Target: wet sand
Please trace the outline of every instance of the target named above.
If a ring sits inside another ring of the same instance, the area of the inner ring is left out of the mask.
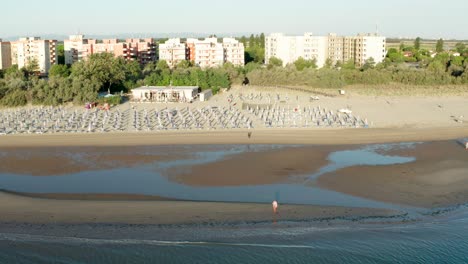
[[[65,175],[84,171],[112,169],[130,167],[152,163],[164,162],[170,160],[179,159],[185,155],[184,151],[180,150],[176,152],[153,152],[141,147],[109,147],[46,147],[14,148],[12,147],[0,148],[0,171],[4,173],[39,176]]]
[[[390,151],[383,154],[390,155],[409,156],[416,157],[417,161],[409,163],[385,166],[356,166],[342,169],[338,171],[322,175],[317,181],[318,186],[324,188],[344,193],[376,200],[394,203],[431,208],[447,206],[468,202],[468,152],[455,141],[425,143],[418,145],[413,149],[402,149]]]
[[[332,207],[296,205],[280,205],[278,215],[273,215],[270,204],[246,203],[185,202],[179,201],[106,201],[58,200],[27,197],[4,192],[0,192],[0,222],[8,223],[13,222],[38,224],[61,223],[67,224],[92,223],[116,223],[139,224],[201,224],[205,223],[216,224],[251,221],[270,221],[326,219],[340,217],[357,217],[388,216],[399,215],[401,212],[379,209]]]
[[[250,152],[229,156],[222,160],[188,167],[179,167],[169,170],[165,174],[169,179],[186,185],[197,186],[235,186],[256,185],[282,183],[290,181],[297,177],[308,175],[318,170],[323,166],[329,164],[327,158],[329,154],[342,148],[335,146],[302,146],[300,147],[288,147],[266,151],[254,152]]]

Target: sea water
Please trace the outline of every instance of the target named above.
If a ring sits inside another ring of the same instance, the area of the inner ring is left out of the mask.
[[[330,163],[308,177],[304,183],[227,187],[193,187],[173,182],[162,176],[161,171],[176,166],[183,166],[216,161],[228,155],[251,151],[250,146],[228,146],[223,150],[198,150],[194,147],[192,157],[158,165],[153,164],[110,170],[90,171],[51,177],[38,177],[0,173],[0,188],[13,191],[39,193],[123,193],[157,195],[181,199],[219,201],[256,202],[269,202],[274,198],[287,203],[351,206],[397,209],[418,214],[418,218],[410,218],[398,223],[386,223],[389,219],[373,219],[373,223],[367,223],[363,219],[328,221],[324,223],[305,222],[251,223],[233,223],[226,225],[194,225],[165,226],[112,224],[100,224],[62,225],[58,224],[32,225],[17,223],[0,223],[0,263],[468,263],[468,209],[462,205],[452,212],[432,215],[419,209],[374,201],[317,188],[306,184],[323,174],[345,167],[357,165],[384,165],[411,162],[414,158],[382,155],[378,150],[385,150],[389,145],[373,145],[360,148],[334,152],[329,155]],[[252,151],[269,150],[264,146]]]
[[[313,227],[304,224],[298,227],[282,224],[268,227],[255,225],[240,227],[222,228],[210,227],[200,228],[190,227],[179,229],[179,233],[185,233],[185,239],[176,240],[167,239],[169,235],[164,233],[172,230],[155,231],[150,227],[141,227],[149,236],[154,232],[153,238],[145,239],[108,239],[67,237],[40,235],[0,234],[0,263],[155,263],[468,263],[468,209],[464,208],[449,217],[441,216],[413,223],[378,225],[365,224],[357,225],[350,224]]]

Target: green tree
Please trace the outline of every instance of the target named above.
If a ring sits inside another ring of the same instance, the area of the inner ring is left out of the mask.
[[[370,58],[366,60],[364,64],[361,68],[361,70],[366,70],[373,69],[375,66],[375,61],[371,56]]]
[[[57,59],[58,64],[63,65],[65,64],[65,57],[64,48],[64,44],[58,44],[57,47]]]
[[[443,52],[444,50],[444,42],[442,38],[441,38],[437,41],[436,46],[436,52]]]
[[[333,66],[333,61],[329,58],[327,58],[323,67],[324,68],[331,69]]]
[[[402,52],[404,50],[405,46],[403,42],[401,42],[399,47],[399,51]]]
[[[274,67],[279,67],[283,66],[283,61],[280,59],[275,57],[271,57],[269,60],[269,64],[268,65],[269,69],[273,68]]]
[[[120,89],[122,83],[125,79],[126,76],[125,61],[122,57],[114,57],[114,55],[110,53],[100,53],[91,55],[88,60],[79,62],[72,65],[72,76],[75,80],[75,78],[82,77],[91,80],[93,83],[93,85],[98,84],[102,88],[111,92],[113,85],[117,86],[114,88]]]
[[[354,70],[356,67],[354,60],[351,59],[347,61],[342,65],[342,69],[349,70]]]
[[[29,60],[27,64],[24,68],[28,76],[29,75],[38,74],[40,70],[39,65],[39,64],[36,58],[32,58],[34,59]]]
[[[421,38],[419,37],[417,37],[414,42],[414,48],[416,51],[420,49],[421,45]]]
[[[191,61],[185,60],[183,60],[179,62],[176,66],[176,68],[186,69],[193,66]]]
[[[255,38],[253,34],[251,34],[249,38],[249,43],[248,48],[252,48],[255,47]]]
[[[54,64],[56,65],[52,65],[49,71],[49,77],[57,76],[64,77],[68,77],[71,73],[70,67],[66,65],[62,64]]]
[[[460,42],[458,43],[456,43],[455,47],[456,51],[462,55],[464,54],[462,53],[464,53],[466,49],[466,45],[464,43]]]
[[[301,71],[305,69],[306,68],[317,68],[316,61],[317,60],[305,60],[304,58],[300,57],[293,63],[298,71]]]
[[[261,48],[263,48],[264,50],[265,46],[265,35],[266,34],[262,33],[260,35],[260,44]]]

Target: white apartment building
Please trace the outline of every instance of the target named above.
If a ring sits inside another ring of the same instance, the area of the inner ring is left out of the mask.
[[[179,38],[173,38],[175,39],[170,39],[163,44],[159,44],[159,59],[161,60],[165,60],[169,66],[171,68],[172,68],[182,61],[187,59],[187,46],[185,43],[181,43]]]
[[[0,70],[2,70],[8,68],[12,65],[11,56],[11,46],[10,42],[3,42],[1,38],[0,40]]]
[[[265,63],[268,64],[271,57],[275,57],[281,59],[283,62],[283,66],[294,62],[301,57],[307,60],[316,59],[318,67],[322,67],[324,65],[327,58],[328,46],[327,37],[319,36],[314,36],[310,33],[306,33],[302,36],[286,36],[280,33],[275,33],[265,38]]]
[[[217,38],[207,38],[204,40],[189,38],[187,41],[187,45],[189,52],[189,59],[194,62],[194,64],[203,68],[215,67],[222,66],[224,62],[224,49],[222,43],[218,43]]]
[[[235,39],[233,38],[223,38],[223,43],[222,43],[224,51],[224,63],[229,62],[231,63],[235,66],[244,66],[245,62],[244,45]]]
[[[381,62],[385,59],[386,53],[386,38],[375,34],[360,34],[354,38],[355,60],[356,65],[360,66],[364,65],[366,61],[372,58],[376,64]]]
[[[69,39],[64,40],[64,48],[65,64],[71,65],[72,64],[82,59],[82,55],[84,48],[84,44],[86,44],[86,40],[84,39],[84,35],[71,35],[70,34]]]
[[[26,38],[21,38],[17,41],[11,43],[11,52],[12,64],[17,64],[20,69],[27,66],[34,61],[37,62],[39,69],[40,74],[47,74],[49,70],[52,65],[57,64],[57,40],[42,40],[37,37],[28,37]]]
[[[345,62],[353,59],[357,66],[362,66],[371,56],[377,64],[384,60],[386,53],[386,38],[375,34],[361,34],[357,36],[349,37],[338,36],[335,34],[330,34],[327,36],[314,36],[310,33],[306,33],[302,36],[286,36],[280,33],[275,33],[265,37],[265,63],[268,64],[271,57],[280,58],[283,62],[283,66],[293,63],[300,57],[308,60],[315,59],[319,68],[324,66],[327,59],[331,60],[333,64],[339,61]]]
[[[204,68],[217,67],[222,66],[224,63],[229,62],[236,66],[243,66],[245,62],[244,57],[244,45],[238,41],[232,38],[224,38],[222,43],[218,43],[218,39],[214,37],[202,40],[191,38],[187,39],[186,43],[181,43],[180,38],[170,39],[163,44],[159,44],[159,59],[167,61],[168,65],[172,68],[183,60],[188,60],[194,63],[194,65]]]

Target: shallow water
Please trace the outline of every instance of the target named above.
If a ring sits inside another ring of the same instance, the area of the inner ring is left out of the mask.
[[[468,263],[468,211],[465,207],[450,216],[440,216],[413,223],[394,225],[351,224],[316,227],[305,224],[297,227],[284,224],[277,226],[251,226],[224,228],[177,228],[179,232],[142,227],[149,239],[118,238],[96,239],[38,235],[0,234],[0,263]],[[186,237],[178,237],[182,232]]]
[[[264,202],[268,203],[275,199],[283,203],[379,208],[396,209],[401,209],[402,206],[369,200],[311,186],[305,182],[301,184],[278,184],[225,187],[206,187],[190,186],[170,181],[162,175],[165,170],[176,167],[207,163],[222,159],[229,155],[237,154],[248,151],[263,151],[281,146],[227,146],[222,150],[217,149],[213,150],[206,149],[200,150],[194,145],[189,158],[171,161],[163,163],[144,165],[128,168],[122,168],[110,170],[88,171],[66,175],[41,177],[0,173],[0,188],[12,191],[30,193],[108,193],[153,195],[186,200],[237,202]],[[416,160],[411,157],[386,156],[375,152],[379,149],[393,145],[372,145],[356,149],[333,152],[329,156],[329,164],[310,176],[311,179],[327,172],[354,165],[384,165],[410,162]]]

